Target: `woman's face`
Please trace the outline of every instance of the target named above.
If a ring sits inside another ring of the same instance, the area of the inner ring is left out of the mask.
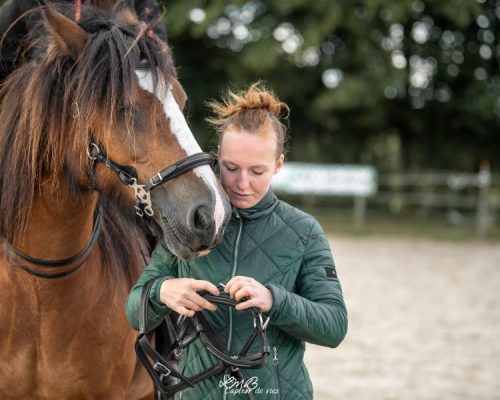
[[[219,148],[219,159],[221,175],[221,182],[233,206],[243,209],[253,207],[262,199],[269,189],[273,175],[281,169],[284,161],[283,154],[276,158],[277,144],[274,132],[268,130],[258,134],[250,134],[244,131],[230,129],[224,132]]]

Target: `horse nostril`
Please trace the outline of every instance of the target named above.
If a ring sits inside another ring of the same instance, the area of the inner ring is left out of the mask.
[[[194,213],[193,226],[196,229],[203,230],[207,228],[211,225],[211,217],[207,207],[203,206],[199,206]]]

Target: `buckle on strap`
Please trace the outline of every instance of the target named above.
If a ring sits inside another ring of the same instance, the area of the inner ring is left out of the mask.
[[[159,361],[156,361],[154,365],[153,364],[153,369],[159,373],[160,374],[159,377],[162,382],[164,382],[164,379],[171,375],[172,371],[169,368]]]

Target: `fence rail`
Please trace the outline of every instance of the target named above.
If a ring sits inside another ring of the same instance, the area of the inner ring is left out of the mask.
[[[435,171],[400,173],[374,173],[370,175],[374,182],[374,188],[369,194],[360,196],[356,193],[333,194],[337,196],[348,197],[353,197],[353,220],[355,225],[362,226],[365,221],[367,209],[371,205],[386,206],[392,211],[396,211],[411,207],[416,207],[420,214],[426,214],[437,208],[447,210],[451,216],[458,220],[457,215],[464,212],[474,215],[477,235],[482,238],[487,234],[490,227],[495,223],[497,214],[500,210],[500,176],[492,176],[488,162],[482,162],[478,173],[446,172]],[[306,182],[299,185],[295,183],[295,187],[302,187],[299,191],[287,191],[285,185],[277,185],[277,192],[281,190],[289,194],[298,194],[323,197],[332,195],[332,193],[321,193],[315,185],[315,190],[308,190],[308,186],[313,185],[315,180],[307,177]],[[332,165],[332,171],[342,170],[342,166]],[[296,181],[301,175],[293,175],[292,181]],[[309,165],[307,170],[314,171],[314,165]],[[303,167],[298,162],[294,167]],[[324,164],[321,168],[328,168]]]

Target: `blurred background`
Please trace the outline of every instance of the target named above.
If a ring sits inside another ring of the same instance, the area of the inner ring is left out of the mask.
[[[334,187],[313,197],[299,191],[287,199],[319,214],[326,225],[347,232],[361,233],[377,231],[392,233],[407,232],[452,238],[500,238],[498,215],[500,200],[500,176],[496,175],[500,161],[500,48],[499,33],[500,3],[495,0],[454,0],[435,2],[412,0],[331,1],[327,0],[210,1],[184,0],[162,2],[166,11],[167,31],[182,82],[189,96],[187,112],[193,130],[204,148],[214,148],[213,135],[203,120],[207,115],[206,100],[217,98],[228,88],[243,88],[257,80],[264,80],[291,109],[288,160],[326,164],[360,164],[372,167],[374,189],[357,202],[347,193],[336,193]]]

